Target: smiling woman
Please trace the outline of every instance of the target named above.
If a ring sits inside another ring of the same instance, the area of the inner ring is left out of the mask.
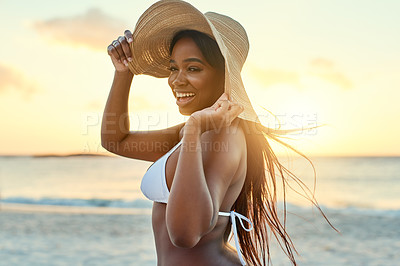
[[[312,194],[302,182],[279,162],[266,137],[291,148],[277,138],[283,132],[265,127],[261,125],[244,88],[240,73],[248,53],[249,45],[246,32],[238,22],[227,16],[210,12],[203,14],[186,2],[175,0],[163,0],[153,5],[141,16],[133,34],[128,30],[107,48],[116,70],[114,80],[104,112],[102,127],[102,145],[111,152],[130,158],[153,161],[142,180],[141,189],[144,195],[153,202],[152,222],[158,262],[161,265],[264,265],[270,261],[268,231],[272,232],[291,261],[295,265],[294,246],[285,228],[286,208],[283,219],[278,215],[277,202],[277,182],[281,182],[284,196],[287,182],[294,181],[318,209],[318,204]],[[146,74],[158,77],[167,77],[181,114],[189,116],[187,122],[164,130],[152,131],[129,131],[129,124],[127,102],[133,74]],[[144,150],[129,149],[125,147],[136,147],[138,143],[155,144]],[[235,242],[236,251],[227,243],[231,229]]]
[[[182,115],[189,115],[194,112],[210,106],[215,103],[224,91],[224,60],[222,54],[210,51],[219,51],[216,42],[208,36],[199,32],[186,30],[178,33],[171,42],[171,54],[170,67],[171,73],[168,79],[168,82],[177,100],[177,104]]]

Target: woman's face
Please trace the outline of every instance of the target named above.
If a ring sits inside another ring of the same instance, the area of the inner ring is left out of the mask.
[[[186,37],[177,41],[172,51],[170,63],[170,68],[171,72],[168,81],[168,83],[172,90],[181,114],[185,115],[189,115],[196,111],[201,110],[214,104],[224,91],[224,73],[213,68],[205,59],[200,50],[192,39]]]

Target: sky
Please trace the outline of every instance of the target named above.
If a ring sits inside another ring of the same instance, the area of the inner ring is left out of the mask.
[[[237,1],[232,0],[212,1],[189,1],[202,12],[213,11],[230,16],[241,23],[247,31],[250,43],[250,51],[242,72],[242,77],[248,94],[263,124],[275,128],[280,123],[283,128],[302,128],[318,125],[325,126],[290,135],[289,143],[308,155],[339,156],[400,156],[400,74],[400,1],[344,0],[329,1],[325,0]],[[84,153],[108,153],[100,146],[100,128],[102,114],[112,82],[114,69],[106,50],[107,46],[127,29],[133,30],[138,18],[154,1],[77,1],[24,0],[18,1],[0,0],[0,155],[30,155]],[[134,77],[129,103],[132,130],[153,130],[184,122],[187,118],[180,115],[166,80],[141,75]]]

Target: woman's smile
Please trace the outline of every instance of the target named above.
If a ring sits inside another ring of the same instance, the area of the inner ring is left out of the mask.
[[[193,100],[196,96],[196,93],[192,92],[177,92],[176,90],[175,94],[176,100],[176,104],[181,108],[193,101]]]
[[[171,88],[176,99],[176,103],[179,107],[180,113],[184,115],[190,115],[194,112],[211,106],[222,94],[224,90],[224,74],[217,70],[209,64],[196,44],[192,39],[186,37],[178,40],[173,49],[171,54],[170,67],[171,72],[168,81],[169,85]]]

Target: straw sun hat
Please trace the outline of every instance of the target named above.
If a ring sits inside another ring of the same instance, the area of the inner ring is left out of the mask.
[[[238,117],[251,121],[258,122],[258,117],[251,104],[243,84],[240,73],[247,56],[249,49],[249,44],[247,35],[244,28],[236,21],[227,16],[212,12],[208,12],[203,14],[189,3],[177,0],[162,0],[154,4],[150,7],[142,14],[137,23],[133,33],[133,41],[131,44],[132,60],[129,64],[130,71],[134,74],[145,74],[160,78],[168,77],[170,73],[168,69],[170,65],[170,59],[169,48],[174,35],[180,31],[185,30],[195,30],[206,34],[215,39],[225,60],[225,91],[233,102],[237,102],[243,106],[244,110]]]

